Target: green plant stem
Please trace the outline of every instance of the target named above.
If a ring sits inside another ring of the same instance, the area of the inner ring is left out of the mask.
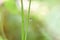
[[[28,32],[29,23],[30,13],[31,4],[31,0],[29,0],[29,5],[28,10],[27,21],[26,31],[25,36],[25,40],[27,40],[27,36]]]
[[[22,21],[22,40],[25,40],[25,36],[24,27],[24,13],[23,4],[23,0],[21,0],[21,9]]]

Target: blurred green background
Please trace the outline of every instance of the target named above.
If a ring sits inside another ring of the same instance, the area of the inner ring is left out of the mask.
[[[60,0],[31,0],[30,10],[29,8],[29,4],[30,0],[23,0],[23,5],[23,7],[21,3],[22,1],[20,0],[0,0],[0,40],[60,40],[60,35],[59,37],[60,33],[59,31],[60,31],[59,27],[60,29],[60,10],[59,12],[60,8]],[[28,15],[29,13],[29,17]]]

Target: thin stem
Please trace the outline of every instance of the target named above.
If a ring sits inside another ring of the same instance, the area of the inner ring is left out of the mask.
[[[25,40],[25,36],[24,33],[25,35],[24,30],[24,13],[23,4],[23,0],[21,0],[21,9],[22,21],[22,40]]]
[[[27,40],[27,36],[28,32],[29,23],[30,13],[31,4],[31,0],[29,0],[29,4],[28,11],[27,21],[26,32],[25,36],[25,40]]]

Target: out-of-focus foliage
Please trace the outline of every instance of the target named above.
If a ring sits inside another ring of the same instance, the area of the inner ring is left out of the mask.
[[[11,13],[16,14],[18,13],[18,9],[16,5],[16,1],[14,0],[8,0],[3,4],[6,9]]]
[[[22,27],[22,18],[21,15],[20,15],[21,13],[19,15],[14,15],[14,14],[18,14],[19,13],[19,11],[22,11],[17,9],[16,2],[15,0],[9,0],[3,4],[3,8],[5,8],[8,14],[8,15],[6,15],[7,16],[6,23],[8,24],[6,26],[4,26],[4,32],[8,40],[21,40],[21,27]],[[52,38],[50,37],[50,35],[45,31],[46,29],[45,28],[46,28],[45,20],[44,19],[43,16],[36,17],[41,14],[36,13],[37,15],[32,15],[32,12],[30,16],[30,20],[29,20],[30,23],[29,23],[29,27],[28,28],[27,40],[52,40]],[[46,20],[47,20],[48,22],[47,22],[49,27],[50,26],[50,24],[53,24],[53,26],[57,26],[55,24],[56,19],[53,18],[56,16],[56,14],[55,14],[56,12],[53,11],[52,14],[48,16],[48,18],[46,17],[47,18]],[[45,2],[49,3],[50,6],[52,6],[53,4],[59,3],[60,1],[57,0],[36,0],[36,1]],[[25,16],[24,17],[25,19],[24,19],[24,25],[26,27],[26,22],[27,20],[26,19],[27,18],[27,14],[26,11],[24,12],[25,13]],[[3,11],[1,14],[4,15]],[[59,15],[58,13],[57,15]],[[0,39],[2,39],[1,37]],[[53,14],[53,13],[55,13]],[[53,22],[51,23],[51,22]],[[35,1],[35,0],[34,0]],[[2,13],[3,13],[3,14]],[[55,15],[54,14],[55,14]],[[54,16],[53,16],[54,15]],[[2,19],[2,18],[1,18]],[[55,21],[54,21],[55,20]],[[1,21],[0,21],[1,22]],[[59,22],[58,22],[59,23]],[[26,28],[25,28],[26,29]]]
[[[31,0],[34,1],[40,2],[44,2],[49,3],[47,4],[51,7],[55,5],[60,4],[60,0]]]
[[[3,39],[0,35],[0,40],[4,40]]]
[[[53,40],[60,40],[60,5],[57,5],[53,7],[49,14],[46,16],[46,21],[48,26],[47,28],[49,29],[48,32],[49,32],[49,34],[51,34],[51,35],[54,39]],[[49,31],[49,30],[51,30]],[[55,38],[54,37],[55,37]]]
[[[5,30],[6,37],[7,35],[8,40],[21,40],[21,16],[16,15],[12,15],[10,13],[7,17],[7,27],[6,25],[4,32]],[[38,21],[34,19],[36,18],[31,17],[30,20],[30,22],[28,30],[27,40],[38,40],[36,39],[41,40],[49,40],[52,39],[48,36],[47,32],[45,32],[43,21]],[[26,16],[25,18],[25,24],[24,22],[26,28]]]

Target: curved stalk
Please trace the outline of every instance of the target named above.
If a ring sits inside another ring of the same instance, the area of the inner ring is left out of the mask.
[[[5,12],[2,11],[1,16],[1,32],[4,40],[7,40],[7,38],[5,34],[4,28],[5,28],[7,24],[6,23],[7,21],[5,16],[7,16]],[[2,7],[2,10],[4,10],[4,7]]]
[[[7,40],[5,33],[5,29],[7,25],[7,20],[5,16],[8,16],[4,13],[3,12],[2,19],[2,25],[3,23],[2,28],[2,33],[4,37],[4,40]]]
[[[27,22],[26,31],[25,36],[25,40],[27,40],[27,36],[28,32],[29,22],[30,14],[31,4],[31,0],[29,0],[29,4],[28,11]]]

